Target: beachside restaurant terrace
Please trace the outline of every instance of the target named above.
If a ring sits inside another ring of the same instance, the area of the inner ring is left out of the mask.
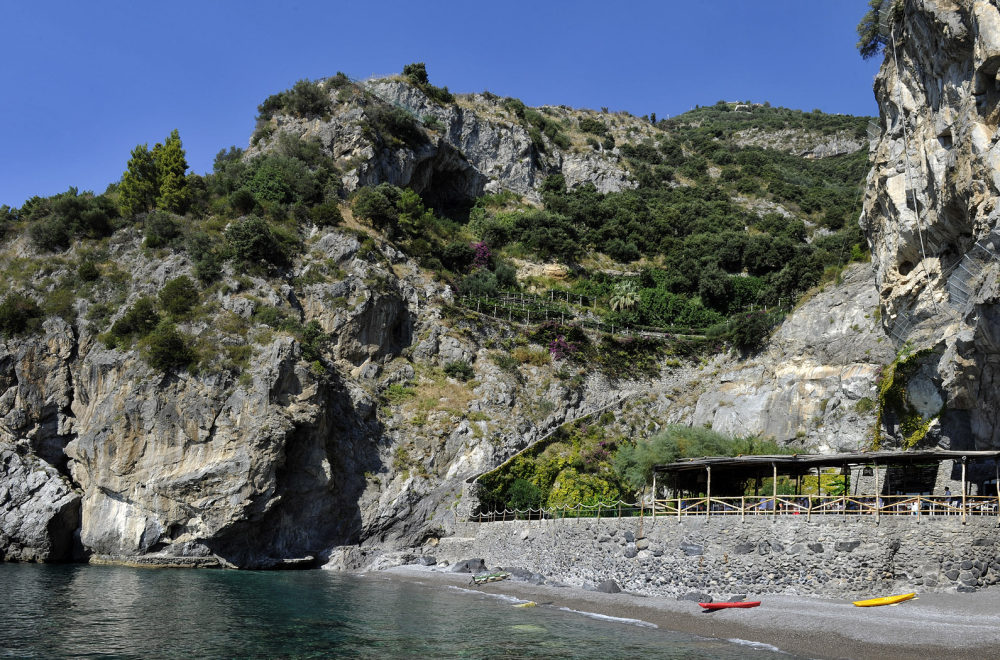
[[[654,467],[653,498],[650,515],[744,516],[749,515],[869,515],[960,516],[1000,515],[1000,451],[917,450],[814,455],[763,455],[688,459]],[[842,479],[837,493],[823,493],[821,473],[838,472]],[[779,475],[794,483],[794,494],[778,494]],[[803,494],[803,484],[811,476],[820,492]],[[761,489],[762,480],[771,478],[770,489]],[[664,489],[672,496],[662,499],[658,493]],[[751,482],[755,493],[747,496]]]

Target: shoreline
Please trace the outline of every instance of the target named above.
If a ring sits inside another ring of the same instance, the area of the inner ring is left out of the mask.
[[[471,573],[453,573],[444,568],[409,565],[365,573],[361,575],[411,581],[434,587],[451,586],[535,602],[540,606],[568,609],[582,616],[589,614],[642,621],[664,629],[709,638],[768,645],[781,651],[810,658],[845,658],[881,660],[896,657],[916,657],[955,658],[977,656],[990,657],[1000,643],[1000,592],[928,593],[895,606],[857,608],[848,600],[786,595],[747,596],[746,600],[762,600],[761,607],[703,613],[696,602],[624,593],[606,593],[575,588],[533,584],[512,579],[476,586],[470,585]]]

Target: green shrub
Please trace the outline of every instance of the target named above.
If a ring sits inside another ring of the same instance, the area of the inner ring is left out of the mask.
[[[258,120],[268,120],[275,114],[283,112],[300,117],[305,117],[321,115],[327,112],[330,106],[328,94],[320,83],[304,79],[296,82],[291,89],[268,97],[263,103],[258,106]]]
[[[166,212],[154,211],[147,216],[145,222],[144,243],[146,247],[154,249],[169,246],[182,236],[182,226],[175,218]]]
[[[149,297],[142,297],[133,304],[119,320],[115,322],[110,331],[110,335],[114,343],[122,345],[134,338],[140,338],[148,334],[156,327],[160,320],[153,299]]]
[[[460,241],[453,241],[445,246],[439,257],[442,264],[451,271],[458,273],[465,271],[471,266],[476,255],[475,251],[468,242]]]
[[[495,274],[485,269],[479,269],[461,279],[458,289],[463,295],[467,295],[475,297],[489,297],[495,295],[497,291],[497,278]]]
[[[229,204],[236,213],[243,215],[251,213],[256,208],[257,204],[256,199],[251,191],[245,188],[241,188],[232,192],[229,196]]]
[[[424,115],[421,120],[425,127],[431,130],[440,131],[444,129],[443,123],[436,117],[432,115]]]
[[[740,314],[734,321],[731,328],[729,338],[734,347],[745,353],[753,352],[762,348],[779,319],[774,315],[760,311]]]
[[[474,375],[474,371],[471,365],[467,361],[461,360],[448,362],[444,367],[445,374],[463,382],[470,380]]]
[[[168,322],[161,322],[142,342],[141,352],[144,358],[153,368],[163,372],[169,372],[187,368],[196,361],[196,355],[190,345],[190,338],[177,330],[176,326]]]
[[[602,137],[609,135],[608,129],[605,123],[599,120],[589,117],[585,117],[579,120],[579,124],[580,130]]]
[[[60,251],[66,249],[69,245],[71,237],[71,228],[69,224],[64,218],[56,216],[50,216],[29,224],[28,234],[36,246],[40,249],[48,251]]]
[[[506,498],[507,506],[513,509],[519,510],[538,509],[544,504],[544,493],[536,485],[525,479],[521,478],[513,481],[506,491]]]
[[[389,385],[382,393],[382,398],[384,402],[390,405],[394,405],[402,403],[416,396],[416,392],[413,388],[402,384],[395,383]]]
[[[369,220],[374,227],[379,229],[393,231],[398,224],[399,214],[396,204],[400,197],[400,189],[386,182],[374,187],[363,187],[357,190],[351,202],[352,211],[356,217]]]
[[[310,203],[316,201],[321,193],[319,183],[307,164],[297,158],[274,154],[270,154],[253,159],[248,165],[241,179],[243,187],[252,194],[258,204],[292,204],[296,202]]]
[[[0,333],[9,338],[23,333],[36,331],[40,326],[43,313],[38,304],[31,298],[24,294],[15,292],[8,294],[0,305]]]
[[[863,397],[856,402],[854,406],[855,411],[860,414],[867,414],[875,410],[877,406],[876,402],[872,399],[868,397]]]
[[[330,226],[337,226],[343,222],[343,217],[337,202],[333,201],[328,201],[312,207],[309,212],[309,216],[314,224],[321,227]]]
[[[521,363],[509,353],[505,352],[498,352],[490,354],[490,358],[496,366],[506,371],[515,371],[519,365]]]
[[[80,279],[85,282],[89,282],[96,281],[100,276],[100,272],[96,264],[92,261],[88,259],[81,262],[77,269],[77,273]]]
[[[64,282],[63,285],[47,292],[43,305],[43,309],[46,316],[57,316],[63,319],[69,323],[73,323],[76,318],[76,309],[75,311],[76,298],[75,287],[71,286]]]
[[[199,292],[194,282],[186,276],[181,276],[167,282],[159,292],[158,296],[161,307],[166,311],[172,314],[179,315],[186,313],[198,302]]]
[[[232,223],[225,232],[228,254],[239,264],[252,268],[258,268],[269,271],[286,266],[290,258],[289,251],[279,238],[269,223],[258,216],[249,216],[245,219]]]
[[[412,148],[417,148],[427,142],[427,136],[420,128],[416,119],[407,111],[397,106],[384,104],[375,104],[364,110],[368,121],[363,128],[363,132],[368,139],[390,145],[406,146]]]
[[[517,288],[516,268],[512,264],[505,262],[498,262],[494,269],[494,274],[496,279],[497,287],[503,289],[513,289]]]
[[[431,99],[441,105],[454,102],[454,96],[448,90],[447,86],[443,87],[436,87],[430,84],[425,64],[422,62],[409,64],[403,67],[403,76],[408,78],[410,82],[419,88]]]

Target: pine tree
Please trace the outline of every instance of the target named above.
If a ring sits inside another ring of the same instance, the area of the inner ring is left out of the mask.
[[[127,167],[127,171],[123,174],[119,190],[119,208],[123,217],[127,218],[151,210],[154,206],[157,194],[157,170],[153,155],[145,144],[135,146],[132,151]]]
[[[128,165],[120,183],[119,208],[125,218],[157,208],[176,213],[184,213],[189,201],[185,172],[188,167],[179,134],[175,128],[163,144],[157,143],[151,151],[146,144],[136,146],[132,151]]]
[[[153,156],[155,162],[157,183],[156,208],[182,214],[186,209],[188,202],[188,194],[185,173],[188,167],[178,130],[174,129],[163,145],[158,144],[154,147]]]

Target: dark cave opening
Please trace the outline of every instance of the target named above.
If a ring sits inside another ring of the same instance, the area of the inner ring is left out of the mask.
[[[477,197],[482,194],[487,178],[473,167],[461,152],[442,142],[432,157],[417,163],[409,185],[420,195],[426,204],[440,214],[458,222],[465,223]]]

